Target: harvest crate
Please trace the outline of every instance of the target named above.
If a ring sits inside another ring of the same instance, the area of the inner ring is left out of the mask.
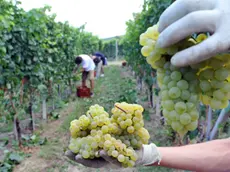
[[[85,98],[86,97],[90,97],[90,87],[89,89],[86,85],[85,87],[80,86],[78,87],[77,88],[77,97]]]

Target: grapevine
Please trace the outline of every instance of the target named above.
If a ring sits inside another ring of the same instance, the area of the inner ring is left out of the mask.
[[[121,163],[123,167],[133,167],[138,157],[135,150],[141,148],[143,144],[147,144],[150,137],[149,133],[144,127],[144,123],[142,114],[143,110],[144,110],[142,106],[135,104],[130,104],[124,102],[120,103],[115,103],[114,108],[111,109],[112,115],[110,118],[109,115],[102,106],[96,105],[91,106],[85,115],[83,115],[78,119],[72,120],[70,127],[71,138],[69,146],[69,149],[73,152],[77,154],[81,154],[83,158],[88,159],[98,158],[100,156],[98,152],[102,149],[106,151],[108,155],[117,159]]]

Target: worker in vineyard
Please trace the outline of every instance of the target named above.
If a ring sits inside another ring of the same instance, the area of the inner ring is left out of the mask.
[[[103,63],[100,57],[99,57],[92,55],[91,57],[93,60],[95,64],[96,68],[95,67],[96,74],[96,78],[95,76],[96,79],[100,77],[102,64]]]
[[[95,96],[94,95],[93,91],[94,89],[94,73],[95,65],[93,60],[89,55],[83,54],[78,56],[75,58],[75,62],[77,65],[77,69],[76,67],[75,72],[81,64],[83,69],[82,74],[82,85],[83,87],[86,86],[86,83],[88,77],[90,81],[91,94],[90,92],[91,97]]]
[[[176,43],[190,35],[197,32],[209,32],[213,35],[201,43],[177,53],[172,57],[171,62],[174,65],[180,67],[198,63],[211,57],[219,53],[227,52],[230,47],[230,0],[176,0],[161,16],[159,22],[159,30],[160,34],[157,45],[162,48],[167,47]],[[138,166],[144,165],[145,166],[162,166],[172,168],[201,172],[230,172],[230,138],[226,139],[223,139],[178,147],[158,147],[153,143],[147,145],[143,145],[141,150],[137,150],[138,158],[135,165]],[[73,160],[86,166],[95,168],[99,168],[106,167],[104,168],[114,167],[118,168],[120,165],[117,160],[108,156],[104,150],[98,152],[102,158],[90,160],[83,159],[80,155],[75,155],[71,152],[67,152],[67,156]]]
[[[92,54],[94,55],[92,56],[94,56],[100,59],[101,61],[98,65],[98,70],[97,77],[102,76],[100,77],[104,77],[104,67],[106,64],[106,59],[105,55],[100,52],[96,52]]]

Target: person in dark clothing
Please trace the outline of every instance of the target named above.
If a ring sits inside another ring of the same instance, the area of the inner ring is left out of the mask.
[[[92,54],[94,55],[92,56],[95,56],[99,58],[100,58],[100,59],[102,62],[102,64],[99,64],[98,62],[98,68],[101,68],[97,71],[100,71],[99,75],[101,72],[101,75],[99,76],[104,77],[104,70],[103,66],[105,66],[107,64],[105,55],[100,52],[96,52]],[[99,77],[98,75],[97,77]]]

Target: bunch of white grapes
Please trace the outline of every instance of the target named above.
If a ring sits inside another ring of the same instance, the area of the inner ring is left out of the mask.
[[[110,119],[109,114],[104,110],[104,108],[98,105],[91,106],[86,115],[82,115],[78,120],[73,120],[70,125],[71,141],[70,139],[69,149],[76,154],[80,154],[83,158],[88,159],[99,158],[99,150],[105,150],[109,156],[116,158],[122,165],[124,167],[133,167],[138,157],[134,149],[140,149],[143,144],[147,144],[150,137],[148,131],[144,128],[144,123],[142,114],[143,110],[144,110],[142,106],[135,104],[128,104],[124,102],[120,103],[116,103],[112,111],[112,115]]]
[[[177,52],[201,42],[208,37],[204,34],[200,34],[196,39],[188,38],[168,48],[162,48],[154,47],[159,36],[157,25],[153,25],[155,26],[148,28],[146,32],[140,35],[140,44],[143,46],[141,50],[142,55],[146,57],[147,62],[155,69],[157,70],[157,79],[160,89],[161,89],[160,94],[162,101],[163,114],[168,124],[183,138],[188,131],[192,131],[196,129],[198,125],[199,114],[198,109],[200,100],[204,105],[210,105],[214,109],[221,109],[228,106],[230,95],[230,85],[229,81],[230,67],[230,54],[224,54],[213,57],[208,60],[198,64],[180,68],[173,66],[170,62],[171,57]]]

